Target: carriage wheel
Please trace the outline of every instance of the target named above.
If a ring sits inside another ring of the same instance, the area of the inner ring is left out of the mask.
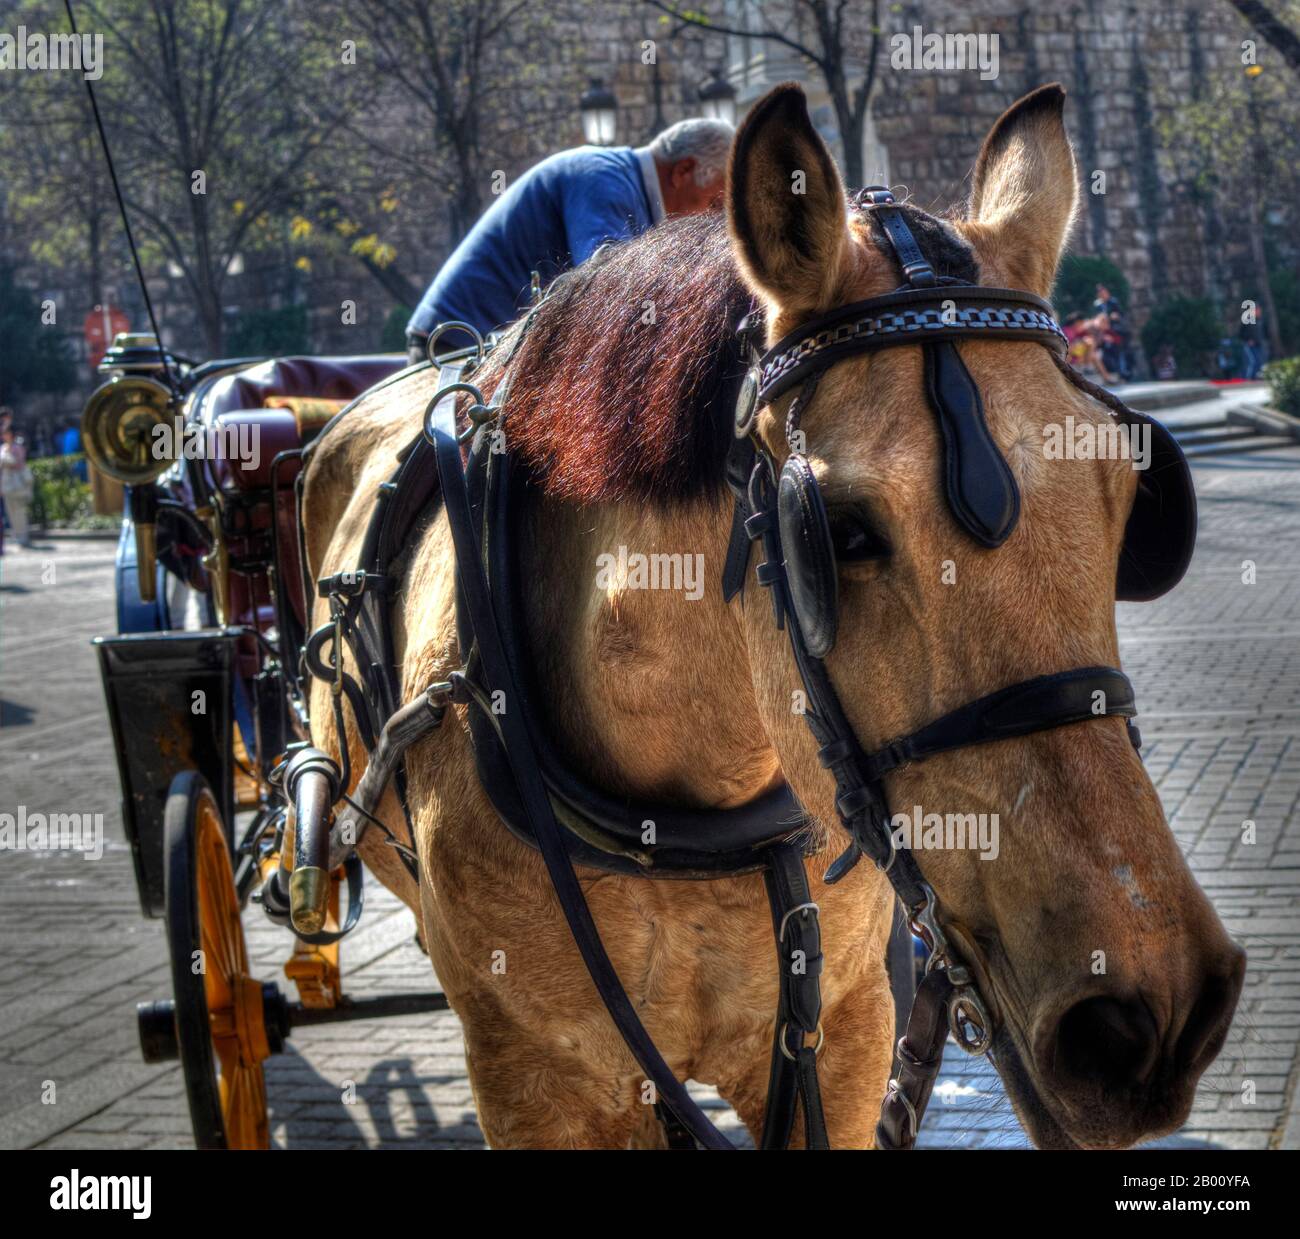
[[[271,1054],[263,1006],[263,986],[250,975],[228,846],[218,804],[206,782],[196,771],[177,774],[169,789],[164,818],[166,865],[166,917],[175,995],[175,1030],[197,1148],[204,1149],[258,1149],[270,1147],[262,1061]]]

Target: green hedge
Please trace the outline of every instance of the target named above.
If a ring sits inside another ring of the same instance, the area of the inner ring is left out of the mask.
[[[90,485],[80,480],[77,471],[84,459],[80,453],[65,456],[39,458],[28,461],[35,482],[30,517],[32,525],[38,528],[59,527],[85,529],[114,529],[120,524],[120,518],[113,516],[101,516],[94,513]]]
[[[1272,392],[1271,405],[1281,411],[1300,418],[1300,355],[1269,363],[1262,371],[1262,376],[1271,386]]]
[[[1105,285],[1127,313],[1130,307],[1130,285],[1115,263],[1107,258],[1069,254],[1060,263],[1051,299],[1060,319],[1076,311],[1090,317],[1096,297],[1095,290],[1097,284]]]
[[[310,328],[307,307],[300,305],[292,305],[281,308],[246,310],[239,314],[227,329],[225,351],[229,356],[271,356],[276,357],[310,353]]]
[[[397,306],[389,312],[385,319],[381,334],[380,351],[405,353],[407,348],[405,337],[406,326],[411,317],[412,311],[404,306]]]
[[[1142,343],[1148,358],[1153,358],[1166,342],[1172,346],[1180,379],[1209,376],[1214,352],[1225,331],[1214,304],[1210,299],[1175,296],[1156,305],[1142,331]]]
[[[1289,351],[1300,349],[1300,279],[1294,271],[1281,267],[1271,273],[1270,282],[1281,340],[1284,349]]]

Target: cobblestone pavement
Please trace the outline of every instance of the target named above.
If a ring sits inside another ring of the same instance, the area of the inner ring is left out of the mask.
[[[1296,1102],[1300,1005],[1300,813],[1300,455],[1299,451],[1197,463],[1203,530],[1191,574],[1172,598],[1120,608],[1121,655],[1138,691],[1146,759],[1188,860],[1250,958],[1246,990],[1227,1048],[1204,1081],[1188,1126],[1165,1144],[1190,1147],[1300,1147]],[[191,1139],[179,1068],[147,1067],[139,1060],[133,1004],[169,994],[163,925],[141,918],[117,810],[118,783],[89,636],[113,630],[111,542],[60,541],[0,558],[0,811],[104,812],[109,843],[98,863],[70,853],[0,852],[0,1146],[64,1148],[185,1147]],[[304,1030],[266,1067],[273,1143],[290,1147],[481,1147],[456,1017],[446,1013]],[[992,1069],[952,1048],[921,1143],[930,1146],[1026,1145]],[[429,963],[414,944],[411,915],[372,883],[362,927],[343,944],[345,986],[355,996],[431,988]],[[288,939],[253,907],[244,916],[256,973],[279,979]],[[700,1089],[726,1129],[738,1130],[731,1112]],[[1242,584],[1242,560],[1257,564],[1257,584]],[[1256,822],[1256,843],[1242,843],[1244,820]],[[341,1101],[349,1081],[355,1085],[355,1103]]]

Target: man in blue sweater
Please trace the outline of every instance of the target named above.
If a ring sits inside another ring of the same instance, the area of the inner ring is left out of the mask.
[[[581,264],[603,243],[633,237],[669,215],[697,213],[720,207],[733,129],[723,121],[692,119],[671,126],[644,148],[581,147],[554,154],[528,170],[495,201],[451,255],[424,296],[407,326],[410,361],[424,360],[429,333],[439,323],[464,320],[485,334],[512,321],[528,305],[532,272],[537,271],[544,285],[562,270]],[[446,332],[434,345],[441,352],[469,343],[463,332]]]

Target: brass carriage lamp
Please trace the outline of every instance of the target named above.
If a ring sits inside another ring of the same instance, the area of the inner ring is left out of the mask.
[[[142,602],[153,602],[156,594],[156,527],[158,495],[154,482],[173,465],[180,448],[173,438],[168,447],[168,436],[159,437],[157,431],[170,429],[179,407],[174,393],[155,376],[166,377],[166,363],[155,335],[119,333],[97,369],[109,379],[91,394],[83,411],[81,425],[83,447],[88,460],[101,472],[127,486],[135,538],[139,596]]]
[[[617,124],[617,98],[601,79],[593,78],[587,91],[581,96],[579,104],[585,141],[590,145],[609,146],[614,142]]]
[[[728,124],[734,126],[736,118],[736,91],[724,76],[721,67],[715,69],[712,78],[699,87],[698,93],[703,117],[723,121]]]

